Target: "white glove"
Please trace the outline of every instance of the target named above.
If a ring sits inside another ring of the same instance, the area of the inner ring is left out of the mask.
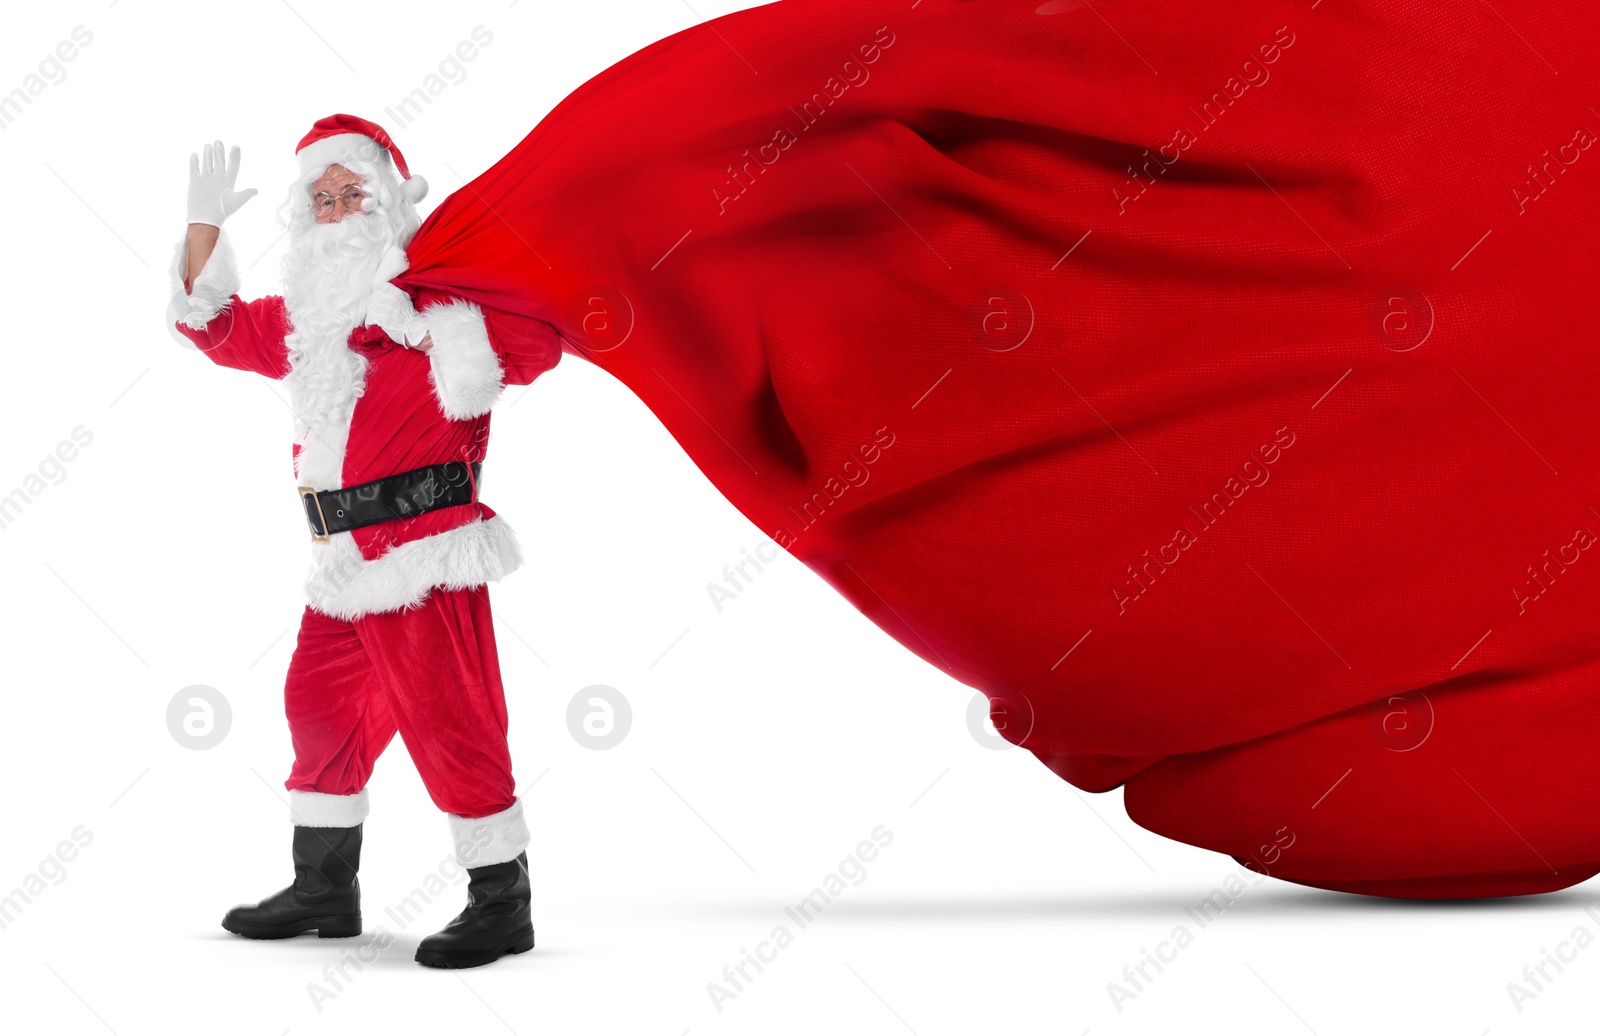
[[[415,347],[427,334],[426,319],[415,310],[408,294],[393,284],[385,282],[376,287],[369,299],[365,319],[367,325],[380,327],[394,341],[400,344]]]
[[[234,189],[240,167],[240,149],[236,146],[226,153],[220,140],[203,147],[202,154],[191,154],[187,211],[189,224],[207,224],[220,228],[226,219],[258,192],[252,188],[241,192]]]

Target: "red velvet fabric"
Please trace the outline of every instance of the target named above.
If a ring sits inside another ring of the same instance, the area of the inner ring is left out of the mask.
[[[1499,12],[1475,0],[1093,4],[1076,0],[789,0],[698,25],[629,57],[574,92],[501,161],[438,207],[415,239],[402,286],[440,290],[544,322],[641,396],[727,499],[910,649],[989,696],[1005,734],[1083,789],[1126,787],[1130,815],[1149,828],[1308,884],[1388,896],[1491,895],[1563,887],[1600,868],[1597,653],[1600,357],[1592,321],[1600,242],[1597,13],[1585,6],[1526,0]]]
[[[355,794],[365,787],[377,760],[398,730],[434,803],[445,812],[471,818],[488,816],[510,808],[515,800],[511,761],[506,740],[508,721],[486,586],[465,590],[434,589],[418,608],[367,615],[348,623],[306,608],[285,683],[285,707],[296,756],[287,789],[341,795]]]

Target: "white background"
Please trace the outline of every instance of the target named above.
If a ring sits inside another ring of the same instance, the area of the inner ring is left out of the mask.
[[[537,950],[470,973],[429,972],[410,961],[417,941],[461,908],[457,886],[403,927],[386,914],[447,859],[447,832],[397,740],[376,771],[362,869],[368,932],[385,927],[394,944],[334,983],[325,970],[370,940],[248,942],[217,927],[224,910],[287,883],[289,827],[282,788],[291,753],[280,702],[308,547],[289,468],[289,416],[281,385],[213,366],[175,344],[161,325],[171,248],[182,230],[187,155],[216,136],[244,148],[242,184],[264,192],[230,222],[250,297],[275,291],[282,244],[274,213],[293,174],[292,146],[318,116],[345,110],[387,123],[437,201],[505,153],[565,94],[627,53],[700,20],[682,0],[357,5],[117,2],[13,7],[0,34],[0,93],[10,92],[80,25],[93,39],[0,135],[5,238],[0,496],[21,486],[79,425],[94,438],[0,534],[5,686],[0,779],[0,896],[44,869],[45,888],[0,930],[0,1027],[15,1033],[607,1032],[648,1033],[1129,1033],[1560,1032],[1594,1013],[1600,949],[1587,949],[1518,1013],[1505,987],[1580,925],[1600,933],[1592,886],[1536,899],[1447,905],[1366,900],[1263,880],[1117,1012],[1106,987],[1159,942],[1235,867],[1231,859],[1159,839],[1127,821],[1119,797],[1078,794],[1023,751],[987,748],[967,725],[973,692],[912,657],[786,554],[718,613],[706,587],[764,539],[704,479],[637,399],[574,357],[498,406],[485,496],[519,531],[531,564],[493,590],[517,767],[531,825]],[[633,729],[617,748],[595,752],[568,733],[567,703],[593,683],[614,686],[632,703]],[[168,701],[194,683],[217,688],[232,706],[232,729],[218,747],[197,752],[168,733]],[[784,915],[881,824],[894,841],[803,931]],[[493,38],[412,124],[400,128],[387,113],[480,24]],[[706,988],[781,923],[796,937],[719,1012]],[[49,861],[74,830],[93,840],[64,865]],[[699,17],[739,7],[699,2]]]

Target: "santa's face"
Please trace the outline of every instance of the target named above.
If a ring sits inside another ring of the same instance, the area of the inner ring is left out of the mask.
[[[324,169],[309,186],[300,186],[298,212],[291,213],[289,221],[289,250],[284,263],[284,298],[301,343],[319,339],[341,346],[350,329],[362,323],[379,272],[395,251],[403,248],[409,222],[394,198],[395,192],[380,182],[368,182],[363,175],[339,164]]]
[[[364,178],[341,165],[335,164],[328,167],[322,175],[311,184],[312,208],[315,221],[320,224],[338,223],[348,215],[359,215],[363,213],[363,205],[369,194],[364,185]]]
[[[284,260],[284,299],[301,344],[319,340],[335,353],[342,352],[349,331],[363,322],[374,287],[405,269],[404,249],[421,221],[392,169],[350,162],[308,171],[291,186],[283,213],[290,244]]]

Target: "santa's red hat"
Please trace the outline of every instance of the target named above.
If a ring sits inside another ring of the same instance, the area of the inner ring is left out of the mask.
[[[370,165],[380,163],[387,157],[400,177],[402,193],[413,203],[420,202],[426,194],[429,185],[423,177],[411,175],[402,154],[387,132],[375,123],[349,114],[335,114],[317,121],[297,146],[296,151],[302,175],[312,175],[335,163],[350,167],[352,163]]]

